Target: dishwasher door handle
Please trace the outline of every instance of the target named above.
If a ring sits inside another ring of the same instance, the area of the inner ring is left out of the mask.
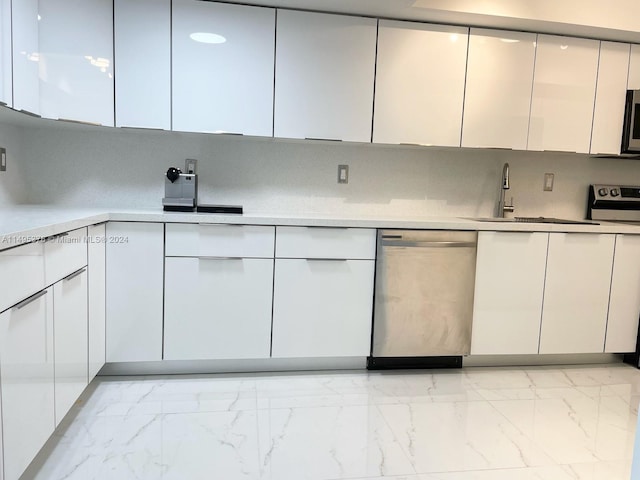
[[[470,248],[468,247],[476,248],[476,242],[458,241],[420,241],[398,240],[387,240],[383,239],[381,243],[383,247],[407,247],[430,248],[458,248],[463,247]]]

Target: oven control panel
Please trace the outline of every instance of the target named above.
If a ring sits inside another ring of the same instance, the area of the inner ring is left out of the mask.
[[[638,186],[603,185],[592,185],[593,193],[596,201],[598,200],[634,202],[640,202],[640,187]]]

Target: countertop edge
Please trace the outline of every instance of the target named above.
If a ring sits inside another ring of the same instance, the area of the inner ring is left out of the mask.
[[[326,215],[293,216],[281,215],[247,215],[137,211],[130,211],[114,209],[98,209],[91,211],[46,207],[34,207],[20,206],[15,209],[0,210],[0,251],[68,231],[108,221],[166,223],[233,224],[324,227],[447,230],[497,231],[506,232],[550,232],[616,234],[640,234],[640,226],[602,222],[598,225],[570,224],[552,224],[476,221],[470,218],[450,217],[345,217]]]

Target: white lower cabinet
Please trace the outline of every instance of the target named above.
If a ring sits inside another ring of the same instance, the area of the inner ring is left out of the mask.
[[[50,237],[44,243],[44,256],[45,285],[51,285],[61,279],[87,265],[87,228],[82,228]]]
[[[132,222],[109,222],[107,226],[106,249],[106,274],[107,362],[116,362],[154,361],[162,359],[164,232],[164,225],[160,223]]]
[[[54,307],[55,390],[55,412],[56,426],[58,425],[88,384],[88,346],[87,269],[83,268],[56,283],[53,287]]]
[[[614,250],[615,235],[609,234],[573,233],[551,233],[549,237],[549,245],[539,353],[544,354],[567,353],[600,353],[604,351],[607,316]]]
[[[52,289],[46,289],[0,314],[0,356],[2,392],[4,476],[5,480],[17,480],[52,433],[55,427],[54,406],[54,351],[53,328],[53,306]]]
[[[106,275],[105,271],[106,265],[106,224],[88,226],[88,344],[89,382],[94,378],[100,369],[104,366],[106,359],[106,324],[105,287]]]
[[[612,277],[605,347],[605,352],[614,353],[633,352],[636,348],[636,344],[640,311],[640,235],[616,235],[616,242]]]
[[[272,357],[315,357],[368,356],[370,352],[373,293],[374,260],[304,259],[275,259]]]
[[[164,360],[268,358],[270,354],[273,271],[273,258],[208,258],[168,257],[165,263],[165,327]]]
[[[549,234],[545,232],[479,232],[478,243],[471,351],[471,355],[494,354],[537,354],[539,341],[545,278],[545,272],[548,238]]]

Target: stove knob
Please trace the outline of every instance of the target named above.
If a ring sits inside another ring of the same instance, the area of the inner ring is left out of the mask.
[[[619,189],[611,189],[610,193],[612,197],[616,197],[620,195],[620,193]]]
[[[607,196],[608,194],[608,190],[605,188],[600,188],[598,191],[598,195],[603,196]]]

